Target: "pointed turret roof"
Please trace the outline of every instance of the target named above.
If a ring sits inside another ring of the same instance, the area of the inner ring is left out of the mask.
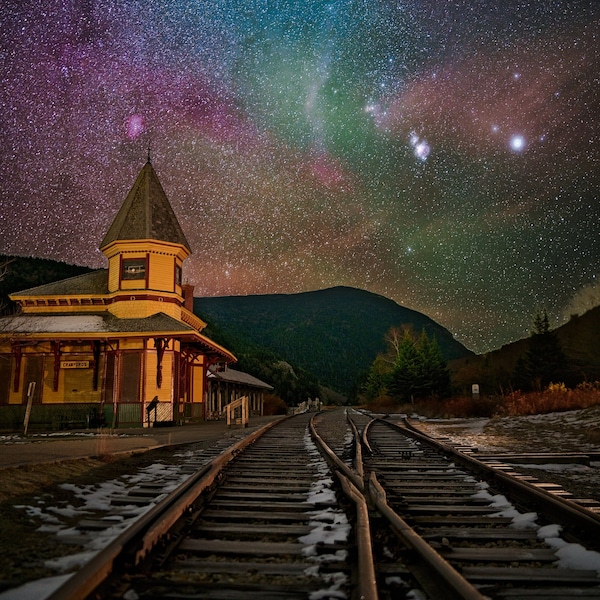
[[[142,169],[102,242],[100,250],[117,240],[133,240],[150,239],[183,245],[191,253],[190,247],[149,159]]]

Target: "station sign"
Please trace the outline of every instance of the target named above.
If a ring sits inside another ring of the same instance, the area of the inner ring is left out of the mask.
[[[90,367],[90,360],[84,361],[61,361],[59,366],[63,369],[86,369]]]

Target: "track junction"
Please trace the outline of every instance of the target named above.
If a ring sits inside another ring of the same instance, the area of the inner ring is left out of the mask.
[[[207,461],[189,460],[189,476],[167,495],[163,482],[131,490],[114,498],[113,509],[135,511],[135,506],[153,505],[51,594],[51,599],[120,598],[131,600],[150,598],[277,599],[390,598],[473,599],[600,598],[600,581],[594,561],[599,558],[600,518],[594,506],[587,506],[515,473],[505,464],[487,455],[483,461],[467,448],[458,450],[403,424],[349,409],[299,415],[268,424]],[[107,525],[104,519],[81,522],[81,534]]]

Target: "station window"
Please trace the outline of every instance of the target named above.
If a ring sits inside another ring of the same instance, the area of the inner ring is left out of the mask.
[[[122,264],[122,272],[121,276],[122,280],[144,280],[146,276],[147,263],[146,258],[132,258],[128,259],[123,259]]]

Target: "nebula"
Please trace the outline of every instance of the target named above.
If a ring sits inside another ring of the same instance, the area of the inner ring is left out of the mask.
[[[98,245],[149,154],[194,252],[185,265],[184,278],[195,285],[197,295],[291,293],[342,285],[368,289],[435,318],[468,347],[481,353],[529,334],[534,313],[544,307],[556,326],[597,279],[600,261],[600,157],[599,153],[600,5],[579,0],[442,2],[411,0],[395,3],[360,3],[344,0],[269,3],[232,0],[198,3],[125,0],[28,0],[8,3],[0,14],[0,179],[0,253],[42,257],[95,267],[106,266]]]

